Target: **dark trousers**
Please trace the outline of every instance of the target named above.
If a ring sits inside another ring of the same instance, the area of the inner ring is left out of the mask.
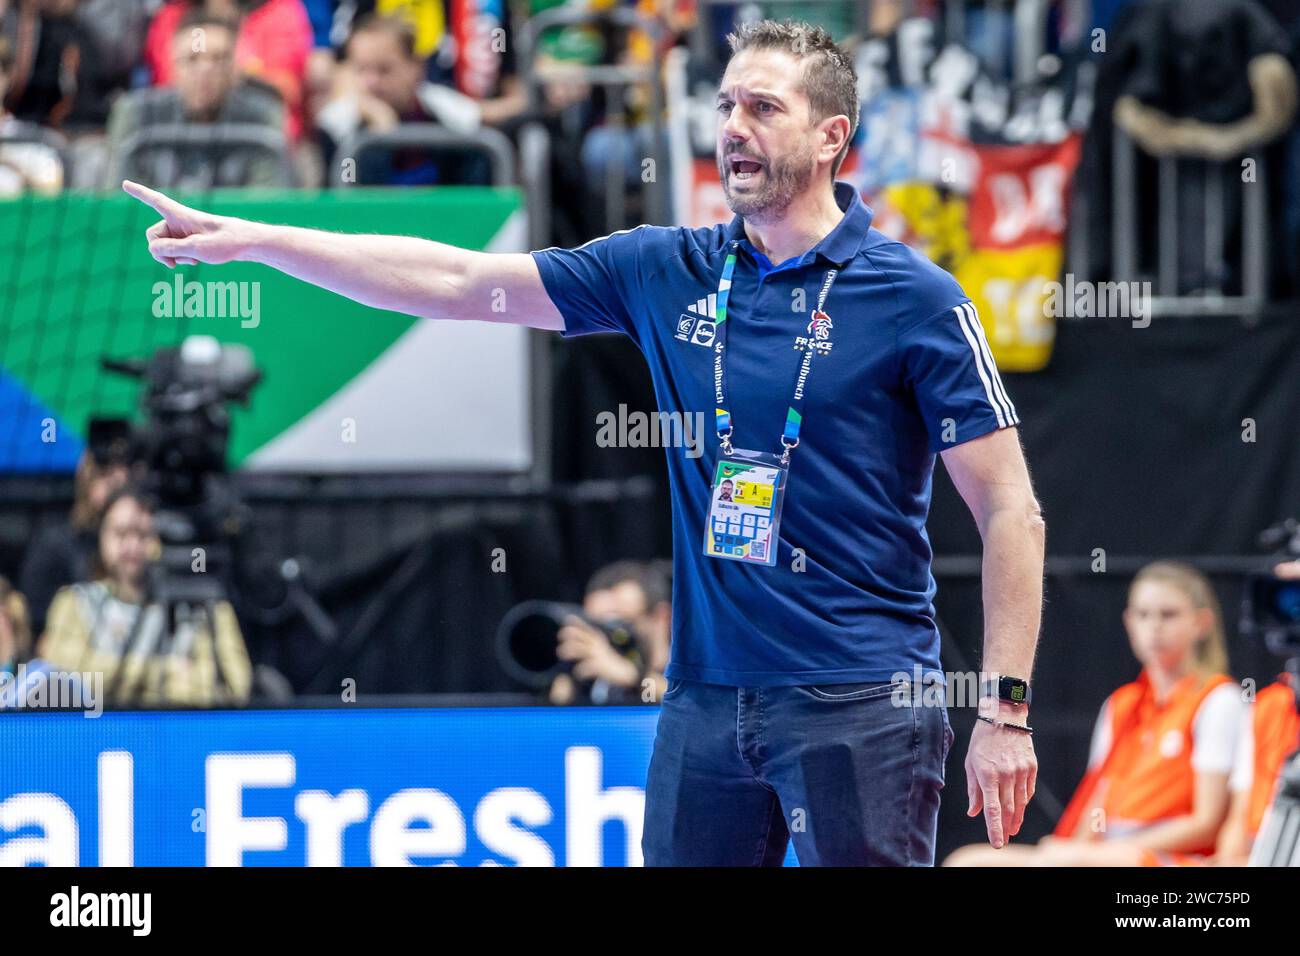
[[[938,811],[946,758],[954,736],[943,706],[913,704],[910,684],[863,684],[746,688],[672,680],[663,700],[647,782],[643,851],[646,866],[780,866],[791,838],[801,865],[933,865]]]

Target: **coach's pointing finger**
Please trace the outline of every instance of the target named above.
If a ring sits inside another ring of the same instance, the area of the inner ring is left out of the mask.
[[[187,208],[161,193],[129,180],[123,180],[122,187],[127,194],[148,205],[161,215],[168,219],[176,217],[183,213]]]
[[[180,264],[222,264],[238,259],[260,236],[256,224],[234,217],[218,215],[183,205],[162,194],[136,183],[124,181],[123,190],[163,215],[163,219],[148,228],[145,233],[149,251],[154,258],[171,269]]]

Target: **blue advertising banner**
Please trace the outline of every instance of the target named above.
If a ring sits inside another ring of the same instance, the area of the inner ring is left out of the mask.
[[[214,865],[218,866],[387,865],[640,865],[644,786],[658,713],[655,708],[359,709],[222,712],[108,712],[92,719],[77,713],[0,713],[0,865]]]

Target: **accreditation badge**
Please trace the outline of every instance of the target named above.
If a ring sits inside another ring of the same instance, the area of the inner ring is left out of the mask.
[[[768,566],[775,566],[779,525],[788,469],[775,454],[736,448],[732,448],[730,455],[720,452],[713,480],[704,538],[704,555]]]

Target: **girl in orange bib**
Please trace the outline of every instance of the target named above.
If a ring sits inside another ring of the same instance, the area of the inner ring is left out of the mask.
[[[1164,561],[1145,566],[1133,580],[1123,618],[1133,652],[1143,667],[1136,680],[1117,689],[1105,700],[1095,726],[1087,771],[1051,836],[1030,847],[1012,845],[996,850],[986,845],[966,847],[951,855],[944,865],[1140,865],[1152,863],[1154,854],[1184,854],[1199,860],[1211,853],[1229,807],[1228,783],[1244,704],[1240,687],[1228,676],[1222,618],[1213,589],[1203,575],[1187,565]]]

